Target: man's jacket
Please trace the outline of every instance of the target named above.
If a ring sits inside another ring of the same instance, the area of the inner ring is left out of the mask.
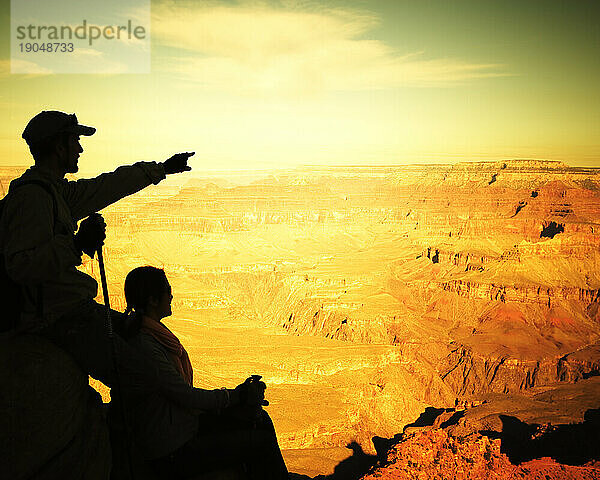
[[[75,268],[81,264],[81,256],[74,244],[74,235],[78,221],[126,196],[134,193],[165,178],[163,165],[155,162],[140,162],[130,166],[120,167],[113,172],[103,174],[95,178],[70,181],[52,174],[52,172],[36,166],[31,167],[20,177],[12,181],[9,188],[9,196],[0,221],[0,244],[8,275],[16,282],[23,286],[23,303],[20,323],[24,330],[36,330],[54,322],[63,315],[97,296],[97,282],[91,277]],[[40,185],[30,184],[15,188],[18,184],[30,180],[47,182],[55,195],[55,201]],[[42,308],[38,304],[39,288],[41,284]],[[57,218],[54,218],[54,200],[57,205]],[[43,318],[37,318],[41,310]]]

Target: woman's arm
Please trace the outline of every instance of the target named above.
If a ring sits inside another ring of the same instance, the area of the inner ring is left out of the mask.
[[[140,345],[143,349],[145,354],[154,362],[158,369],[159,392],[168,399],[186,408],[213,411],[222,409],[232,404],[239,403],[239,399],[236,391],[219,389],[213,390],[205,390],[188,385],[171,361],[164,347],[150,335],[142,332],[140,336]]]

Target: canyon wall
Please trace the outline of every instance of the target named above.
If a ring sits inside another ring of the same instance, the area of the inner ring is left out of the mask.
[[[144,263],[164,267],[174,289],[172,328],[184,337],[197,369],[199,385],[219,386],[244,374],[247,365],[258,365],[272,389],[274,417],[278,417],[284,448],[339,447],[354,439],[373,452],[372,435],[394,435],[428,405],[446,408],[490,394],[509,395],[559,383],[579,382],[596,374],[600,366],[597,353],[600,336],[600,168],[573,168],[559,161],[509,160],[499,162],[373,167],[307,167],[277,172],[247,181],[237,178],[194,178],[177,188],[151,187],[102,211],[109,225],[105,250],[111,305],[124,310],[122,287],[127,271]],[[262,360],[229,349],[219,329],[241,333],[236,341],[252,352],[264,341]],[[82,268],[98,278],[97,264],[87,258]],[[276,333],[258,340],[249,333],[254,329]],[[216,332],[212,341],[207,332]]]
[[[355,384],[344,393],[349,404],[363,405],[358,409],[347,408],[344,429],[360,432],[391,431],[410,416],[399,419],[392,412],[404,409],[415,413],[426,404],[444,406],[491,392],[510,393],[560,381],[573,381],[596,370],[598,364],[581,354],[599,341],[598,309],[600,290],[600,169],[576,168],[555,161],[511,160],[451,165],[376,167],[312,167],[280,172],[244,185],[198,179],[181,188],[176,196],[126,203],[106,211],[108,222],[119,229],[119,247],[108,250],[120,258],[150,258],[176,275],[186,293],[175,300],[185,309],[219,308],[234,320],[274,326],[299,337],[318,337],[350,344],[388,345],[401,355],[393,366],[365,369],[386,379],[371,389]],[[297,365],[296,371],[311,371],[312,365]],[[115,273],[117,278],[125,276],[124,269]]]

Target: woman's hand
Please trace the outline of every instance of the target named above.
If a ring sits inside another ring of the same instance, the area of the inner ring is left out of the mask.
[[[261,406],[265,406],[269,404],[264,397],[264,393],[266,389],[266,384],[259,379],[263,378],[259,375],[253,375],[240,384],[235,389],[239,396],[241,406],[242,405]]]

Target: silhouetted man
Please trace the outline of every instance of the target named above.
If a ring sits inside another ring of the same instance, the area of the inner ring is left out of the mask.
[[[105,308],[93,300],[97,294],[97,283],[93,278],[76,269],[84,252],[92,257],[105,239],[105,225],[101,216],[93,214],[124,197],[140,190],[151,184],[158,184],[166,175],[191,170],[186,161],[194,152],[176,154],[164,162],[139,162],[93,178],[74,181],[65,181],[65,174],[78,172],[78,159],[83,150],[79,141],[80,135],[89,136],[95,134],[95,128],[79,124],[75,115],[56,111],[43,111],[30,120],[22,134],[36,163],[20,177],[11,182],[1,221],[1,244],[8,275],[22,287],[23,298],[19,330],[42,335],[70,353],[85,372],[111,386],[115,380],[110,343],[107,336]],[[144,366],[144,362],[117,336],[115,340],[116,355],[126,388],[128,375],[143,377],[142,384],[152,384],[155,373]],[[85,217],[80,226],[76,234],[77,222]]]

